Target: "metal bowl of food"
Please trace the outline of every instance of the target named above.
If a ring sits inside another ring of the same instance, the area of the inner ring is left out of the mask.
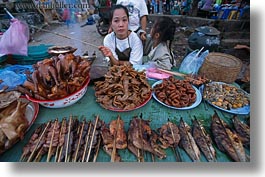
[[[39,103],[41,105],[48,108],[62,108],[67,107],[72,105],[81,99],[85,94],[87,90],[87,87],[90,81],[90,78],[88,78],[80,89],[79,89],[71,94],[65,97],[59,99],[51,100],[41,100],[31,97],[27,95],[26,94],[27,99],[33,102]]]

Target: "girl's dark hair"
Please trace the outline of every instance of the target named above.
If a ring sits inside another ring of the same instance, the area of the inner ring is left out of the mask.
[[[172,55],[171,48],[172,42],[173,42],[176,29],[177,25],[174,21],[174,20],[169,17],[159,17],[155,22],[153,28],[153,33],[159,33],[160,35],[158,40],[160,41],[158,42],[165,42],[169,41],[169,46],[168,46],[170,50],[171,55]],[[173,59],[173,56],[172,57]]]
[[[119,9],[123,9],[125,12],[129,20],[129,13],[127,7],[124,6],[120,4],[112,6],[111,10],[109,14],[110,19],[108,20],[111,22],[113,18],[114,12],[115,10]]]

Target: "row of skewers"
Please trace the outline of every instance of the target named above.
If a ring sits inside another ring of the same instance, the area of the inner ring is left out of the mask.
[[[208,162],[214,162],[218,161],[216,157],[216,147],[221,151],[231,157],[232,161],[242,162],[249,161],[249,157],[245,152],[244,146],[249,148],[250,142],[250,134],[248,125],[240,121],[237,117],[233,117],[234,130],[228,124],[220,118],[216,111],[212,117],[210,130],[212,135],[209,134],[199,120],[195,116],[192,122],[192,129],[181,117],[178,125],[168,120],[168,121],[155,131],[151,129],[149,120],[142,119],[142,115],[133,117],[130,121],[127,134],[124,127],[124,122],[118,114],[117,119],[106,123],[97,116],[94,121],[80,121],[76,118],[70,117],[68,121],[64,118],[61,123],[57,119],[44,124],[36,129],[28,142],[23,149],[23,153],[21,157],[21,161],[42,161],[46,156],[46,161],[65,162],[96,162],[100,147],[110,156],[110,162],[119,162],[124,161],[119,154],[119,150],[128,148],[127,149],[134,154],[138,162],[145,162],[145,153],[150,153],[153,161],[157,158],[164,160],[167,156],[165,149],[171,148],[174,154],[176,161],[181,162],[184,160],[180,154],[180,148],[186,152],[192,161],[199,162],[201,158],[201,151]]]

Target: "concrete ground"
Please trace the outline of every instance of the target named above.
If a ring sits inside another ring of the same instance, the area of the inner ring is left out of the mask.
[[[97,56],[102,56],[100,51],[97,48],[81,42],[79,40],[84,41],[93,45],[97,46],[102,45],[104,37],[102,36],[97,32],[96,25],[87,25],[83,27],[79,27],[84,24],[87,21],[83,21],[83,22],[72,24],[71,23],[69,27],[63,23],[51,24],[43,29],[48,30],[52,32],[54,32],[52,33],[41,31],[38,32],[33,35],[29,45],[51,44],[57,46],[71,46],[77,48],[76,55],[83,55],[86,51],[90,55],[92,55],[94,51],[96,52]],[[58,33],[58,34],[69,37],[70,39],[58,35],[52,34],[54,33]]]

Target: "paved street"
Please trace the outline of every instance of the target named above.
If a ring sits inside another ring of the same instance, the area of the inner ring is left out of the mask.
[[[49,26],[44,28],[45,30],[49,30],[63,35],[90,43],[97,46],[101,45],[103,41],[103,37],[97,32],[96,25],[88,25],[84,27],[79,27],[87,21],[84,21],[79,23],[73,24],[71,24],[69,28],[66,25],[62,24],[52,24]],[[102,56],[98,49],[94,47],[89,46],[91,45],[84,44],[76,40],[67,39],[67,38],[56,35],[51,33],[41,31],[39,32],[34,34],[33,39],[30,43],[29,45],[51,44],[58,46],[70,46],[74,47],[78,49],[75,53],[77,55],[83,55],[87,50],[89,55],[92,55],[93,52],[96,51],[97,56]]]

